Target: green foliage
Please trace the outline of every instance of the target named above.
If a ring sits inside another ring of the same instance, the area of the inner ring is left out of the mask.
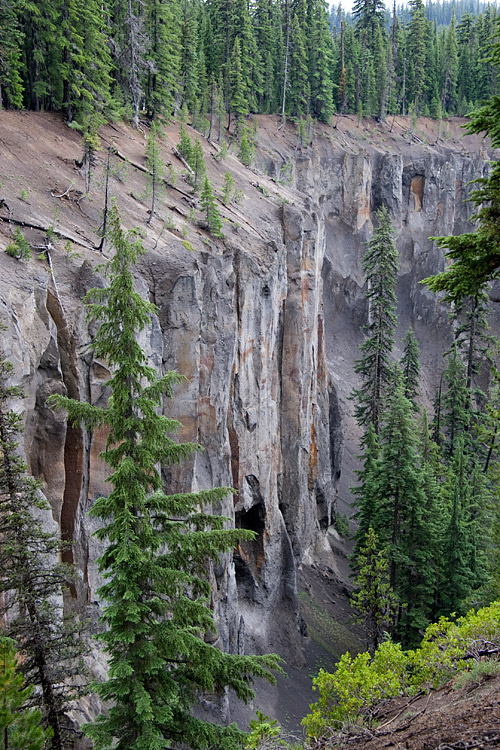
[[[389,358],[394,341],[396,302],[395,291],[397,272],[398,253],[393,240],[393,229],[387,209],[383,208],[377,212],[379,224],[367,246],[363,261],[363,268],[367,285],[367,297],[370,314],[370,322],[365,328],[366,338],[360,348],[363,357],[355,363],[355,370],[363,379],[362,387],[353,391],[352,398],[356,401],[355,415],[359,425],[368,427],[371,422],[377,435],[380,431],[381,414],[384,406],[384,396],[391,382],[391,367]]]
[[[218,210],[215,195],[214,197],[212,186],[206,175],[205,178],[202,191],[200,198],[200,202],[204,212],[209,232],[216,237],[222,237],[222,220]]]
[[[500,663],[496,661],[481,661],[474,662],[470,670],[459,673],[453,683],[453,688],[457,690],[467,689],[481,684],[489,679],[497,676],[500,672]]]
[[[483,666],[485,655],[491,653],[494,657],[500,644],[500,602],[495,602],[490,606],[477,611],[471,610],[466,616],[453,620],[443,617],[439,621],[428,626],[420,647],[412,651],[403,651],[399,645],[387,640],[378,647],[373,657],[366,651],[353,659],[348,652],[342,656],[333,674],[321,670],[312,687],[319,692],[319,700],[310,706],[311,712],[303,720],[309,739],[316,739],[342,726],[345,721],[358,724],[370,723],[377,704],[388,698],[434,688],[443,684],[456,674],[464,675],[460,679],[464,682],[481,679],[481,674],[490,674],[498,671],[498,663],[494,661],[494,666]]]
[[[250,732],[246,740],[245,746],[245,750],[259,750],[265,742],[266,748],[271,740],[273,743],[273,747],[283,747],[287,745],[280,739],[280,727],[275,719],[270,719],[261,710],[256,710],[257,718],[251,720],[249,724]]]
[[[345,514],[341,513],[337,511],[335,514],[334,525],[335,529],[341,537],[349,537],[350,533],[350,528],[349,517]]]
[[[413,407],[414,411],[418,411],[418,404],[417,402],[419,390],[420,367],[419,356],[419,347],[413,329],[410,327],[405,335],[403,343],[403,357],[401,363],[401,368],[403,373],[405,397],[410,401]]]
[[[223,192],[222,199],[223,204],[227,206],[230,204],[234,190],[234,180],[230,172],[227,171],[224,176]]]
[[[0,548],[0,595],[0,616],[4,617],[9,609],[7,634],[14,638],[22,658],[22,671],[28,685],[37,688],[31,700],[41,706],[44,726],[51,729],[51,750],[63,750],[65,715],[71,701],[78,693],[78,689],[69,685],[68,676],[83,671],[79,660],[84,648],[80,623],[71,619],[64,620],[61,606],[56,603],[73,576],[69,566],[54,562],[67,547],[55,535],[44,531],[41,522],[33,515],[40,510],[49,510],[48,504],[40,493],[38,483],[26,474],[27,467],[19,455],[17,438],[22,428],[22,415],[9,407],[11,399],[23,397],[19,387],[9,385],[13,368],[4,358],[0,358],[0,534],[2,541]]]
[[[132,268],[144,251],[136,231],[123,231],[116,205],[111,205],[109,241],[115,253],[104,269],[109,281],[107,287],[92,290],[87,297],[90,318],[100,323],[92,345],[95,356],[106,360],[114,372],[108,382],[110,396],[107,407],[99,407],[60,396],[52,400],[67,410],[70,423],[85,422],[88,426],[107,425],[110,433],[102,457],[111,469],[109,496],[97,498],[90,514],[102,524],[95,536],[107,544],[98,564],[105,582],[98,592],[103,605],[99,637],[110,660],[108,679],[94,687],[110,708],[86,729],[97,750],[135,748],[148,750],[180,744],[200,750],[214,748],[232,750],[242,744],[243,734],[234,724],[225,727],[195,718],[191,711],[201,692],[231,689],[244,701],[254,696],[250,684],[255,677],[273,678],[269,670],[277,667],[278,657],[226,654],[204,640],[203,634],[217,630],[210,606],[210,584],[206,573],[209,563],[244,539],[253,539],[253,532],[227,528],[228,518],[206,512],[207,507],[220,502],[232,491],[225,487],[166,495],[159,467],[183,461],[201,449],[198,444],[177,442],[169,436],[180,428],[179,422],[163,415],[163,397],[184,379],[172,370],[159,377],[150,365],[136,339],[156,309],[134,290]]]
[[[150,223],[155,212],[155,205],[160,193],[164,171],[164,164],[160,154],[159,138],[162,136],[156,121],[152,121],[146,147],[146,166],[148,170],[147,182],[149,191],[151,196],[151,206],[147,223]]]
[[[251,111],[312,118],[327,123],[338,103],[339,112],[384,118],[386,113],[407,114],[411,106],[415,114],[467,114],[471,106],[499,92],[491,54],[491,39],[495,36],[496,14],[491,6],[479,6],[476,15],[464,14],[457,27],[454,17],[439,18],[439,33],[430,20],[437,15],[436,4],[425,6],[421,0],[412,0],[409,10],[399,6],[387,31],[380,0],[357,0],[352,17],[337,7],[330,14],[324,0],[297,0],[289,5],[267,0],[202,3],[174,0],[111,0],[103,5],[99,0],[40,0],[36,3],[19,0],[4,0],[0,9],[0,107],[63,110],[67,120],[82,123],[94,112],[107,118],[126,115],[139,128],[141,116],[151,122],[158,114],[168,118],[177,113],[185,124],[191,112],[192,126],[221,142],[225,116],[229,114],[228,129],[234,114],[236,132],[243,118]]]
[[[14,241],[6,247],[5,252],[12,257],[23,260],[29,260],[32,256],[31,246],[22,233],[20,228],[18,226],[14,232]]]
[[[348,652],[342,655],[334,673],[330,674],[322,669],[313,681],[313,689],[319,692],[319,700],[310,706],[311,712],[302,721],[309,738],[319,738],[329,729],[338,729],[346,721],[356,722],[362,716],[367,717],[372,707],[383,699],[402,694],[406,684],[407,677],[406,672],[407,658],[400,645],[387,640],[379,646],[373,657],[367,652],[358,655],[353,659]]]
[[[15,640],[0,636],[0,750],[42,750],[51,733],[41,727],[42,716],[40,710],[26,708],[26,703],[34,690],[32,686],[25,687],[23,676],[18,670],[19,663],[16,655]]]
[[[181,124],[179,132],[180,140],[177,146],[178,152],[187,163],[190,164],[192,158],[193,152],[193,144],[191,139],[187,133],[183,124]]]
[[[204,183],[206,176],[206,167],[205,165],[203,151],[200,139],[196,138],[189,163],[193,171],[193,175],[190,175],[190,181],[193,188],[193,192],[198,192],[200,188]]]
[[[250,165],[252,156],[252,149],[248,139],[247,130],[244,125],[241,130],[241,134],[239,148],[238,157],[241,162],[247,167]]]
[[[362,623],[367,637],[369,652],[374,653],[382,640],[384,632],[389,628],[393,615],[396,610],[396,601],[389,582],[389,564],[386,551],[380,548],[377,536],[372,527],[370,527],[357,557],[357,566],[359,570],[355,583],[355,591],[352,596],[352,602],[359,614],[358,620]]]

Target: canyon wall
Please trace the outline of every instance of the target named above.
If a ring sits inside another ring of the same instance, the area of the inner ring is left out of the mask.
[[[440,374],[440,359],[449,339],[446,309],[418,281],[443,268],[443,258],[428,237],[467,230],[472,207],[465,202],[469,181],[485,173],[488,154],[480,138],[462,138],[457,124],[440,136],[434,122],[417,138],[408,133],[406,122],[359,126],[342,117],[336,129],[322,128],[308,147],[299,147],[292,124],[280,129],[276,119],[261,117],[254,170],[244,168],[232,153],[222,164],[213,144],[204,143],[209,176],[220,189],[225,171],[231,171],[243,200],[220,209],[226,219],[224,240],[215,240],[192,219],[193,199],[172,149],[178,138],[175,127],[168,127],[161,151],[179,175],[175,186],[165,187],[159,218],[146,227],[148,200],[144,193],[144,138],[122,125],[103,128],[103,147],[113,141],[119,150],[112,184],[126,227],[141,226],[148,251],[137,267],[137,289],[158,307],[149,327],[140,340],[157,372],[175,368],[187,378],[165,405],[165,413],[183,422],[179,437],[205,446],[186,466],[163,468],[167,488],[195,490],[223,484],[238,489],[218,508],[239,526],[257,531],[257,541],[244,543],[211,570],[213,597],[219,623],[218,644],[233,651],[276,650],[293,665],[303,664],[304,627],[298,599],[297,571],[329,556],[325,535],[337,507],[346,512],[354,473],[357,434],[348,397],[356,381],[353,369],[366,317],[361,258],[379,206],[389,206],[400,252],[398,345],[409,323],[413,325],[422,350],[423,399],[429,401]],[[74,542],[66,557],[77,566],[78,578],[66,600],[66,608],[86,612],[94,622],[98,614],[95,524],[86,514],[97,495],[107,492],[106,467],[98,457],[107,436],[66,425],[64,414],[48,408],[45,399],[54,392],[99,404],[106,403],[107,364],[94,358],[90,346],[95,324],[88,325],[82,300],[89,289],[104,282],[97,266],[106,258],[95,250],[102,209],[104,152],[100,152],[90,194],[81,200],[83,180],[76,163],[82,153],[78,135],[53,115],[2,113],[0,117],[0,251],[9,243],[15,222],[25,222],[24,234],[34,246],[44,247],[45,235],[38,227],[54,226],[57,237],[50,249],[51,269],[44,254],[25,263],[1,253],[0,308],[2,351],[12,362],[27,397],[14,405],[27,414],[24,447],[30,470],[40,480],[63,538]],[[103,658],[95,653],[94,671],[104,670]]]

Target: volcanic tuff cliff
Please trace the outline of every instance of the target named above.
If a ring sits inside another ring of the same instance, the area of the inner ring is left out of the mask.
[[[168,488],[198,489],[216,485],[233,485],[239,492],[220,508],[240,526],[258,531],[257,541],[244,544],[211,571],[220,645],[231,650],[277,650],[294,665],[303,663],[303,628],[297,589],[297,572],[320,568],[341,579],[346,562],[334,558],[325,539],[338,496],[339,508],[346,511],[357,445],[349,394],[356,381],[353,369],[366,317],[361,260],[377,207],[387,204],[393,218],[400,255],[399,299],[400,339],[411,322],[422,348],[424,399],[429,400],[440,374],[440,357],[448,341],[447,311],[418,281],[443,267],[443,260],[428,236],[466,231],[472,207],[465,202],[469,181],[485,173],[488,155],[480,137],[462,137],[456,122],[442,127],[422,120],[412,138],[406,121],[361,127],[344,117],[335,129],[322,127],[310,146],[299,148],[293,125],[278,130],[276,118],[260,117],[254,170],[245,169],[231,153],[225,162],[215,161],[216,147],[204,141],[209,176],[220,189],[225,171],[230,171],[244,199],[220,210],[227,219],[224,240],[215,240],[192,220],[192,209],[201,216],[181,175],[184,167],[171,150],[179,138],[176,127],[167,127],[161,152],[179,174],[175,187],[165,188],[160,211],[167,223],[156,219],[146,228],[144,136],[119,124],[103,128],[103,147],[114,141],[120,153],[113,161],[112,191],[117,197],[126,227],[142,226],[147,254],[137,267],[137,289],[159,309],[140,341],[157,370],[175,368],[188,378],[164,409],[184,424],[179,437],[201,443],[206,449],[181,468],[164,468]],[[54,115],[0,113],[0,251],[9,243],[15,222],[25,222],[24,234],[35,247],[45,245],[44,227],[53,226],[57,234],[48,254],[25,263],[1,254],[0,318],[7,328],[0,333],[2,350],[12,362],[27,399],[16,406],[27,414],[23,448],[32,473],[40,479],[64,538],[75,542],[67,556],[77,567],[78,579],[65,606],[98,615],[96,602],[98,542],[92,537],[94,523],[86,514],[95,497],[107,491],[105,465],[97,458],[107,436],[66,426],[65,415],[47,408],[46,398],[55,392],[101,404],[106,398],[107,363],[93,359],[82,297],[90,288],[103,283],[96,267],[104,258],[95,248],[103,201],[103,150],[100,154],[89,196],[82,199],[83,181],[76,162],[82,157],[79,135]]]

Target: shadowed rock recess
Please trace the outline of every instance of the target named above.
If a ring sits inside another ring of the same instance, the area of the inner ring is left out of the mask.
[[[102,147],[114,142],[125,160],[115,156],[111,192],[117,197],[125,227],[142,226],[147,254],[137,267],[137,289],[156,304],[158,313],[139,341],[159,372],[173,368],[188,378],[164,409],[183,423],[179,438],[199,442],[206,449],[183,466],[163,468],[168,491],[232,484],[239,492],[220,508],[237,526],[258,532],[254,543],[245,542],[210,571],[220,647],[239,652],[276,650],[296,669],[311,661],[296,580],[323,576],[325,593],[333,581],[341,589],[346,582],[346,554],[333,554],[327,532],[336,508],[346,512],[354,476],[357,433],[348,396],[357,382],[353,369],[366,317],[361,260],[365,241],[370,237],[376,208],[389,206],[400,252],[398,357],[403,334],[411,323],[422,348],[423,400],[429,402],[440,375],[439,360],[448,343],[447,310],[418,280],[443,268],[443,258],[428,237],[467,231],[473,207],[464,202],[470,181],[485,174],[489,155],[480,137],[462,137],[458,122],[448,125],[447,138],[437,140],[437,124],[425,123],[428,145],[410,140],[407,122],[360,126],[342,117],[336,129],[320,127],[311,147],[299,148],[292,124],[280,130],[276,118],[256,117],[259,129],[253,170],[245,168],[231,152],[223,163],[214,159],[216,148],[204,141],[207,171],[220,195],[225,171],[230,171],[244,199],[219,209],[226,220],[223,239],[215,239],[189,217],[190,205],[201,220],[173,149],[179,138],[176,126],[166,126],[161,148],[163,157],[177,173],[176,187],[165,186],[158,214],[148,227],[144,171],[146,142],[141,134],[119,124],[102,129]],[[64,415],[45,406],[50,393],[62,393],[97,404],[106,403],[107,363],[95,360],[89,347],[93,330],[86,321],[82,299],[89,289],[103,282],[96,267],[104,258],[96,249],[102,214],[104,149],[98,153],[90,194],[81,201],[61,196],[69,185],[83,191],[83,178],[74,162],[82,157],[79,136],[54,115],[3,112],[0,121],[0,251],[11,241],[15,222],[56,229],[56,239],[50,250],[52,273],[44,255],[25,263],[1,253],[0,306],[2,350],[12,362],[27,399],[16,407],[26,410],[25,452],[32,474],[39,478],[63,537],[75,542],[67,558],[77,566],[78,580],[66,597],[66,608],[98,618],[96,560],[101,552],[88,511],[96,497],[107,492],[106,468],[98,457],[107,435],[66,426]],[[33,246],[44,246],[44,231],[26,226],[22,231]],[[98,675],[104,669],[103,656],[95,652],[92,667]],[[284,714],[275,695],[264,708]],[[335,601],[328,611],[336,619]]]

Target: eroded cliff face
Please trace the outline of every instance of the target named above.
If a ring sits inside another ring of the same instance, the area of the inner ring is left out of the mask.
[[[261,118],[255,171],[245,169],[231,154],[223,165],[212,158],[216,149],[204,143],[209,174],[218,189],[228,169],[244,194],[243,202],[220,208],[227,221],[224,240],[214,240],[188,218],[192,199],[182,178],[165,190],[160,212],[167,223],[154,219],[150,228],[145,226],[144,137],[119,125],[103,129],[103,145],[114,141],[125,160],[115,156],[117,178],[111,180],[127,227],[143,226],[148,253],[137,267],[137,289],[159,309],[140,341],[158,372],[173,368],[188,378],[164,409],[183,423],[179,438],[201,443],[206,449],[181,468],[164,468],[167,488],[196,490],[216,485],[234,486],[238,492],[217,509],[259,534],[255,542],[244,544],[211,569],[213,599],[219,622],[218,644],[233,651],[276,650],[294,665],[303,663],[303,626],[297,593],[297,570],[321,561],[337,572],[324,538],[337,501],[345,511],[353,478],[356,432],[348,396],[356,382],[353,372],[366,315],[361,264],[363,245],[372,232],[375,209],[387,204],[394,222],[400,254],[399,294],[402,335],[411,322],[422,347],[425,397],[429,397],[440,374],[436,364],[449,335],[444,308],[418,281],[443,267],[443,259],[427,237],[465,231],[472,208],[465,201],[469,181],[485,173],[487,156],[480,138],[462,139],[454,125],[450,136],[431,146],[409,141],[401,120],[391,132],[388,124],[362,129],[343,119],[336,130],[323,129],[308,148],[297,149],[293,127],[278,130],[272,118]],[[46,398],[54,392],[101,404],[106,400],[107,364],[94,359],[90,347],[94,328],[87,323],[82,300],[88,289],[103,283],[96,266],[104,259],[95,249],[103,197],[101,153],[90,195],[79,202],[61,196],[69,185],[82,190],[83,180],[74,164],[81,151],[78,136],[54,116],[2,113],[0,120],[1,179],[0,250],[10,241],[14,221],[27,223],[24,232],[33,245],[44,245],[44,233],[35,227],[54,226],[59,237],[50,250],[52,271],[43,256],[25,264],[1,253],[0,316],[7,329],[0,333],[2,351],[14,363],[16,380],[25,388],[26,399],[15,406],[26,412],[25,451],[31,472],[39,478],[63,537],[75,542],[66,557],[77,566],[78,577],[65,606],[98,616],[96,561],[100,551],[88,511],[97,495],[107,492],[106,467],[98,457],[107,435],[67,426],[64,415],[47,408]],[[178,135],[173,127],[166,131],[163,155],[180,174],[183,166],[171,152]],[[63,248],[67,240],[79,257],[70,256]],[[103,661],[96,653],[94,669],[103,671]]]

